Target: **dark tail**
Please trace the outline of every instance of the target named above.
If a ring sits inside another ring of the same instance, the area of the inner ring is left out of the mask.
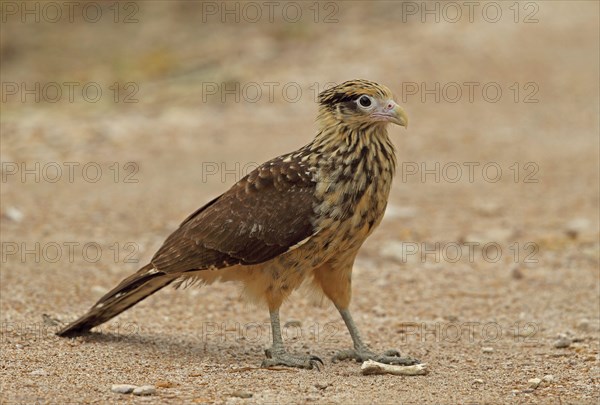
[[[105,322],[111,319],[174,281],[176,277],[171,276],[155,269],[152,264],[148,264],[129,277],[125,279],[116,287],[105,295],[82,317],[58,331],[56,335],[66,337],[79,335],[87,332],[92,328]]]

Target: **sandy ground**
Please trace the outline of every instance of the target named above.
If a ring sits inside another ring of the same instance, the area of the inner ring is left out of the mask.
[[[503,17],[495,23],[477,7],[470,23],[466,7],[460,20],[441,4],[439,18],[420,14],[421,3],[377,2],[320,3],[318,16],[303,2],[304,16],[294,24],[275,12],[273,23],[240,7],[241,22],[221,22],[221,15],[196,3],[145,2],[114,15],[107,2],[102,19],[94,24],[75,12],[73,21],[50,22],[50,9],[37,24],[4,8],[1,37],[3,97],[1,123],[2,215],[0,403],[363,403],[596,403],[600,387],[599,345],[598,114],[598,2],[521,2],[517,16],[510,2],[499,2]],[[53,336],[59,326],[83,313],[97,298],[147,261],[177,224],[189,213],[223,191],[257,163],[306,144],[314,133],[315,93],[327,83],[365,77],[392,87],[411,119],[409,130],[391,129],[400,163],[385,220],[361,251],[355,267],[352,311],[367,341],[378,350],[395,348],[428,364],[428,376],[362,376],[357,362],[330,363],[336,349],[349,347],[350,339],[333,306],[299,290],[281,310],[289,350],[315,354],[327,360],[322,371],[258,369],[270,340],[267,310],[244,304],[235,285],[216,285],[209,288],[162,291],[88,336],[71,340]],[[156,385],[156,393],[148,398],[112,393],[111,384]],[[87,84],[104,90],[94,103],[79,92]],[[79,83],[73,101],[69,101],[66,82]],[[528,381],[550,375],[535,388]],[[65,92],[57,96],[50,82]]]

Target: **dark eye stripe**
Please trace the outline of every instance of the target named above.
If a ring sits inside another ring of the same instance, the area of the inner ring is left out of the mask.
[[[392,97],[380,86],[373,82],[362,80],[356,80],[352,81],[349,81],[325,90],[319,94],[318,102],[322,105],[332,107],[341,103],[351,102],[356,103],[357,97],[364,95],[368,95],[377,98],[381,98],[383,99]]]
[[[335,93],[328,97],[321,101],[321,102],[325,104],[329,104],[333,105],[346,102],[353,101],[354,97],[355,96],[347,93]]]

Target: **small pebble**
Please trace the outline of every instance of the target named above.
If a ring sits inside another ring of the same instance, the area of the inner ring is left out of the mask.
[[[18,223],[22,221],[24,217],[24,215],[20,210],[15,207],[8,207],[4,213],[5,217],[14,222]]]
[[[574,239],[578,237],[582,233],[586,231],[590,226],[590,221],[586,218],[578,218],[573,220],[572,220],[566,224],[565,229],[565,233],[570,237]]]
[[[538,378],[533,378],[528,380],[528,387],[532,389],[536,389],[541,384],[542,380]]]
[[[135,388],[133,391],[133,395],[139,396],[143,396],[154,395],[156,392],[156,388],[152,385],[145,385]]]
[[[496,216],[502,212],[502,207],[498,204],[492,201],[478,201],[473,207],[478,213],[484,216]]]
[[[128,394],[133,392],[137,387],[138,386],[127,384],[113,384],[111,387],[111,391],[115,393],[124,394]]]
[[[375,315],[379,317],[382,317],[386,315],[386,309],[378,305],[377,305],[373,307],[372,306],[372,310]]]
[[[579,329],[586,330],[589,328],[589,324],[590,324],[589,320],[585,318],[583,318],[578,322],[577,327]]]
[[[317,389],[321,390],[325,390],[331,384],[327,383],[317,383],[314,385]]]
[[[62,324],[59,320],[47,314],[42,314],[42,317],[44,324],[45,325],[53,327],[56,326],[61,326]]]
[[[567,348],[572,344],[572,340],[568,338],[563,336],[554,342],[554,347],[557,348]]]
[[[408,257],[406,251],[405,253],[406,246],[404,242],[393,240],[388,240],[381,245],[380,252],[381,256],[391,260],[396,260],[400,262],[406,262]]]
[[[481,379],[475,379],[474,381],[473,379],[473,384],[484,384],[484,381]]]
[[[484,233],[484,237],[490,242],[494,242],[498,243],[502,241],[509,241],[514,233],[514,230],[509,228],[493,228],[491,229],[487,229]]]
[[[582,318],[577,324],[577,329],[584,331],[589,331],[592,329],[591,326],[590,320],[586,318]]]
[[[555,379],[556,378],[552,375],[546,375],[543,377],[543,381],[548,382],[553,382]]]
[[[385,215],[386,219],[409,219],[415,217],[418,211],[416,207],[404,206],[397,206],[389,204],[386,210]]]
[[[524,274],[523,273],[518,266],[516,266],[512,268],[511,273],[511,277],[516,280],[519,280],[524,278]]]
[[[492,353],[494,352],[494,348],[492,347],[483,347],[482,350],[483,353]]]
[[[106,292],[106,287],[103,287],[101,286],[96,285],[91,288],[91,293],[96,294],[105,294]]]
[[[241,398],[252,398],[254,394],[250,393],[241,391],[235,391],[230,394],[231,396]]]
[[[48,374],[45,370],[41,369],[37,369],[31,372],[30,371],[30,375],[35,376],[47,376]]]

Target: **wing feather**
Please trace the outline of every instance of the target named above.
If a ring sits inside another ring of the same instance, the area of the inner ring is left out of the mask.
[[[153,265],[162,272],[172,273],[208,269],[218,269],[239,264],[245,265],[262,263],[282,254],[314,234],[314,221],[316,202],[315,191],[316,185],[303,162],[288,155],[277,158],[262,165],[238,182],[229,190],[189,216],[174,233],[170,235],[152,259]]]

